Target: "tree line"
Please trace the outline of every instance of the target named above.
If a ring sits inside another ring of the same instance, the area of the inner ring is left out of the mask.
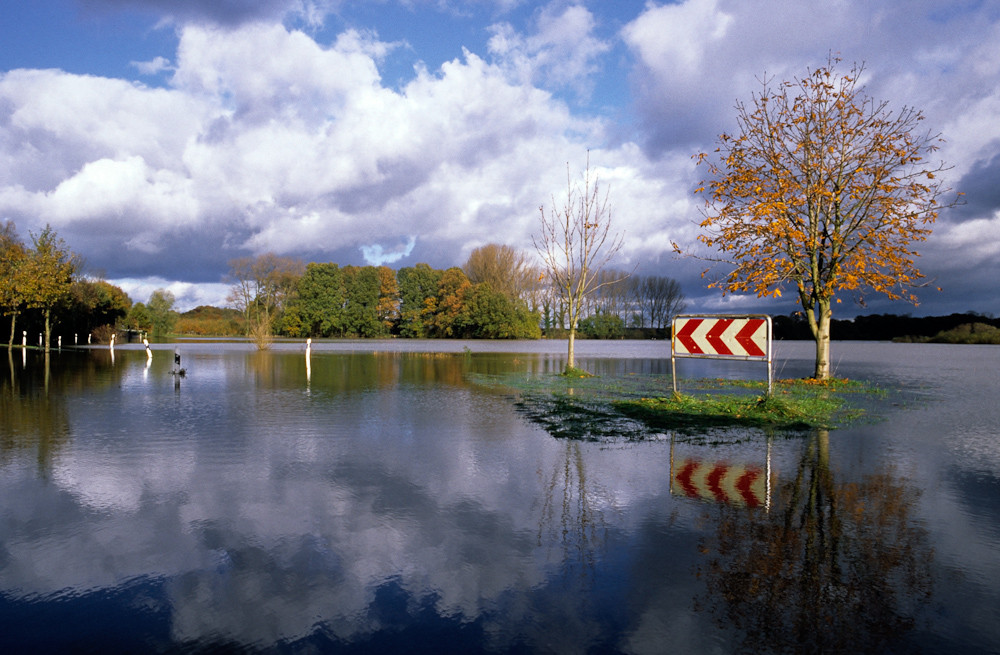
[[[941,334],[952,332],[962,327],[979,325],[1000,328],[1000,319],[973,312],[968,312],[937,316],[914,317],[910,315],[882,314],[860,315],[852,319],[835,319],[831,321],[831,338],[837,340],[912,341],[916,342],[933,340]],[[799,340],[813,339],[806,317],[799,312],[786,316],[774,316],[773,321],[774,336],[778,339]]]
[[[528,256],[506,245],[488,244],[474,250],[463,266],[437,270],[424,263],[393,270],[385,266],[359,266],[312,262],[304,265],[300,260],[270,254],[231,260],[229,304],[241,312],[248,336],[265,348],[273,335],[297,338],[377,337],[519,339],[539,338],[544,331],[569,329],[569,308],[547,281],[544,269],[532,264]],[[584,309],[590,318],[611,318],[623,330],[625,326],[665,328],[673,313],[684,310],[683,295],[675,279],[636,276],[617,271],[603,271],[601,292],[590,295]],[[620,331],[594,331],[588,336],[621,337]]]
[[[475,249],[463,266],[439,270],[422,263],[393,270],[385,266],[357,266],[303,261],[267,254],[230,261],[228,304],[239,312],[239,320],[215,308],[202,307],[182,315],[174,310],[175,296],[165,288],[154,291],[147,302],[133,302],[122,289],[104,280],[84,276],[82,259],[48,226],[25,241],[9,221],[0,226],[0,312],[6,319],[8,347],[20,342],[24,333],[30,334],[29,345],[36,345],[36,334],[42,334],[41,345],[49,348],[56,325],[61,335],[75,334],[82,342],[107,342],[114,331],[124,329],[161,335],[207,329],[213,333],[242,332],[264,346],[274,335],[297,338],[378,337],[518,339],[541,337],[542,332],[569,329],[569,309],[548,281],[544,269],[532,263],[527,255],[506,245],[490,244]],[[683,311],[683,295],[676,280],[657,276],[643,277],[612,270],[600,272],[600,287],[584,304],[583,334],[593,337],[621,337],[624,327],[666,328],[674,312]]]
[[[79,273],[82,263],[49,225],[37,234],[29,234],[29,244],[20,237],[13,222],[7,220],[0,228],[0,313],[9,319],[8,347],[31,336],[30,344],[35,345],[34,335],[42,334],[41,344],[47,351],[51,346],[53,326],[58,322],[67,334],[73,333],[86,335],[99,326],[112,324],[126,313],[131,303],[124,291],[104,281],[84,278]]]
[[[70,339],[67,343],[107,342],[113,332],[120,328],[166,334],[172,329],[177,316],[173,309],[175,300],[172,293],[162,289],[154,291],[147,304],[133,302],[124,290],[104,280],[84,275],[84,262],[48,224],[39,234],[29,233],[27,241],[20,236],[13,221],[6,221],[0,227],[0,315],[7,317],[7,348],[23,341],[49,349],[54,341],[53,334],[56,330]]]

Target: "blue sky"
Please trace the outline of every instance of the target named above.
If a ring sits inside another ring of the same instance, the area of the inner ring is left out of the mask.
[[[1000,4],[986,1],[884,0],[685,0],[673,3],[632,1],[408,0],[11,0],[0,1],[0,220],[13,220],[23,236],[50,223],[91,268],[144,302],[155,288],[171,288],[181,309],[224,302],[229,259],[266,252],[344,264],[460,266],[476,246],[499,241],[532,252],[531,236],[538,231],[538,208],[564,191],[567,165],[578,174],[587,157],[611,192],[614,225],[626,235],[616,267],[678,278],[694,311],[787,311],[794,307],[709,291],[700,275],[705,263],[671,255],[671,241],[696,249],[700,200],[692,195],[700,176],[690,157],[713,148],[718,134],[733,129],[735,101],[748,99],[762,73],[785,79],[825,62],[829,52],[866,65],[866,90],[895,109],[910,105],[924,111],[927,127],[947,139],[939,157],[952,166],[946,183],[966,193],[966,204],[941,216],[917,263],[942,291],[923,290],[919,307],[867,297],[863,308],[845,296],[839,315],[878,312],[939,314],[957,311],[1000,312]]]

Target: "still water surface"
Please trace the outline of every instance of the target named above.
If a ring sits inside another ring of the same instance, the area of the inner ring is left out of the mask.
[[[137,348],[65,350],[50,355],[14,350],[0,369],[0,652],[658,653],[803,652],[1000,653],[1000,347],[835,342],[836,375],[877,382],[891,392],[872,400],[881,420],[790,437],[748,432],[735,438],[703,439],[650,433],[645,441],[580,442],[555,439],[516,410],[509,393],[474,383],[469,373],[548,373],[562,368],[562,342],[334,342],[314,344],[307,364],[303,343],[281,343],[261,354],[242,344],[206,341],[179,345],[186,377],[172,376],[173,344],[154,351],[152,362]],[[581,365],[605,376],[666,376],[670,371],[668,344],[654,342],[580,342]],[[776,376],[801,377],[811,372],[810,344],[778,342]],[[685,360],[678,377],[763,375],[751,365]],[[746,496],[718,477],[714,493],[703,492],[721,466],[747,479]]]

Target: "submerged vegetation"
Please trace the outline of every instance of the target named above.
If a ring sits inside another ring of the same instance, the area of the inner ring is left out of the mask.
[[[780,380],[775,383],[773,393],[768,396],[765,382],[715,379],[685,382],[694,391],[674,394],[670,377],[632,375],[622,378],[576,377],[563,374],[522,376],[480,377],[480,381],[513,392],[518,409],[556,437],[589,440],[640,440],[661,438],[669,434],[697,434],[709,431],[759,429],[782,432],[796,432],[819,428],[832,428],[864,416],[863,409],[849,400],[859,394],[882,393],[877,389],[864,383],[837,379],[825,380]]]
[[[793,396],[786,391],[771,396],[752,394],[704,394],[699,396],[677,393],[668,397],[646,398],[635,400],[613,401],[613,406],[624,414],[641,420],[650,427],[666,430],[697,429],[708,427],[749,427],[791,430],[804,430],[817,427],[831,427],[838,412],[843,406],[842,400],[827,393],[797,393]]]

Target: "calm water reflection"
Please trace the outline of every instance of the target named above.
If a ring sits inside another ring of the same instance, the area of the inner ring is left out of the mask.
[[[583,443],[555,439],[520,415],[503,393],[471,384],[468,373],[545,372],[561,368],[563,343],[341,342],[315,344],[307,367],[303,344],[286,343],[265,354],[239,343],[180,344],[186,378],[171,375],[173,345],[155,351],[151,363],[141,349],[64,351],[50,355],[14,350],[0,369],[0,652],[124,652],[230,650],[297,652],[693,652],[995,652],[1000,649],[1000,444],[995,375],[1000,359],[998,347],[835,343],[838,374],[875,381],[897,391],[878,400],[884,419],[846,429],[771,440],[761,433],[716,445],[655,435],[640,443]],[[604,375],[662,375],[670,373],[666,343],[581,343],[582,364]],[[779,344],[779,376],[802,376],[810,371],[808,344]],[[681,376],[758,375],[739,366],[687,360]]]

